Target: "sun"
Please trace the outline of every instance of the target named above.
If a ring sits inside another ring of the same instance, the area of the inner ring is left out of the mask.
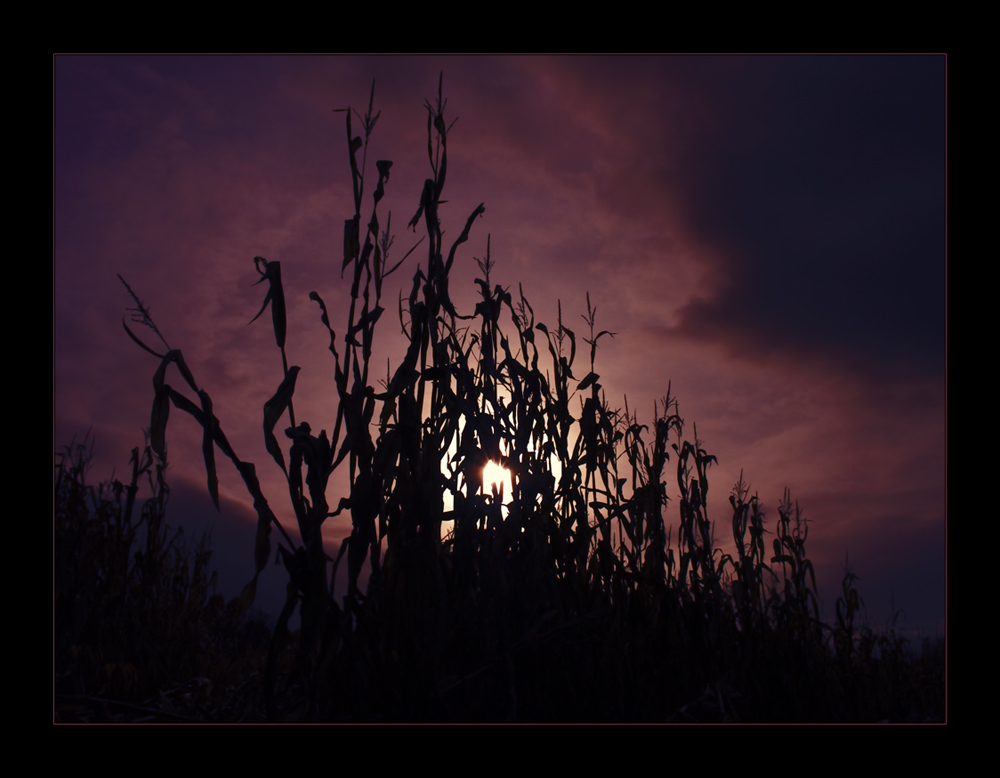
[[[502,500],[504,504],[508,504],[512,499],[513,495],[513,491],[510,471],[490,459],[484,467],[483,474],[483,494],[492,494],[494,484],[498,492],[502,494]]]

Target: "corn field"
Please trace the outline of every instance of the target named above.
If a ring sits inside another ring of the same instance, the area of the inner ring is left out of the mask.
[[[254,675],[246,703],[223,705],[223,685],[177,714],[200,720],[419,722],[669,722],[944,721],[943,667],[929,646],[915,653],[895,631],[876,634],[855,624],[863,604],[848,573],[832,625],[821,622],[805,514],[787,490],[772,519],[743,478],[730,489],[731,516],[713,522],[706,506],[714,457],[683,418],[670,384],[646,420],[629,403],[610,404],[601,384],[599,349],[621,335],[600,328],[589,294],[581,319],[546,325],[536,315],[523,284],[514,290],[495,283],[488,234],[476,281],[479,298],[473,311],[458,311],[449,293],[449,273],[465,256],[487,208],[477,206],[449,244],[438,215],[448,175],[449,124],[441,81],[435,99],[426,101],[429,173],[406,228],[422,234],[419,242],[397,260],[390,218],[380,212],[393,162],[366,163],[377,119],[373,90],[366,113],[344,110],[354,209],[343,222],[342,262],[330,273],[351,288],[346,320],[337,321],[318,292],[308,294],[335,365],[333,428],[317,430],[294,413],[295,382],[305,367],[287,364],[285,295],[280,262],[256,256],[251,264],[266,292],[254,321],[269,316],[283,368],[262,411],[265,448],[288,482],[289,511],[262,490],[256,468],[229,445],[220,413],[178,349],[170,348],[135,291],[128,335],[157,359],[148,446],[134,452],[136,478],[147,473],[163,498],[168,424],[172,409],[201,426],[207,490],[219,507],[217,457],[230,458],[257,512],[255,575],[230,605],[226,629],[235,636],[254,602],[258,577],[278,558],[288,580],[286,603],[258,652],[255,670],[231,660],[224,673]],[[139,708],[168,677],[140,669],[138,661],[130,663],[140,683],[112,688],[84,680],[75,699],[128,692]],[[394,317],[406,336],[406,351],[386,375],[371,362],[376,331]],[[57,669],[79,659],[96,640],[67,627],[57,640]],[[115,513],[117,564],[127,567],[133,490],[125,489],[127,505]],[[169,682],[209,675],[207,640]],[[323,525],[349,516],[351,530],[335,552],[323,544]],[[181,601],[140,600],[172,622],[185,623]],[[412,279],[407,297],[385,301],[386,280],[397,273]],[[57,632],[62,629],[63,580],[71,562],[56,558]],[[204,558],[196,555],[196,610],[208,601]],[[509,491],[483,478],[486,464],[500,465],[509,477]],[[714,534],[731,530],[736,554],[722,553]],[[349,493],[336,494],[330,477],[346,469]],[[346,567],[346,591],[335,590],[341,568]],[[87,672],[99,675],[106,665],[95,659]],[[230,680],[226,700],[231,702],[239,685]],[[125,647],[118,666],[139,650]],[[75,623],[67,599],[65,624]],[[301,629],[288,628],[297,611]],[[667,500],[670,482],[680,497]],[[150,507],[146,521],[163,515]]]

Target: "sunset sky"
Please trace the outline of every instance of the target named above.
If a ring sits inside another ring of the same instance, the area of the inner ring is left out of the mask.
[[[942,56],[658,57],[106,57],[56,56],[54,65],[54,446],[93,431],[96,455],[90,480],[126,476],[129,456],[149,424],[157,360],[130,341],[120,322],[133,302],[115,274],[120,273],[145,303],[171,348],[180,349],[239,457],[255,463],[266,495],[287,529],[295,524],[283,476],[263,447],[262,408],[282,379],[269,313],[248,326],[265,298],[252,259],[280,260],[288,310],[288,363],[302,367],[295,395],[296,420],[330,431],[337,411],[329,340],[309,292],[320,292],[342,337],[350,284],[340,278],[344,220],[354,214],[342,107],[366,111],[374,78],[377,121],[367,159],[371,181],[379,158],[394,162],[379,216],[391,212],[396,260],[421,236],[407,229],[428,176],[426,99],[435,99],[442,70],[450,130],[448,176],[440,215],[448,247],[481,201],[486,207],[457,256],[449,287],[460,312],[471,313],[478,290],[473,282],[490,237],[494,280],[516,293],[520,282],[538,320],[554,327],[560,299],[565,323],[581,335],[588,291],[601,328],[616,332],[597,352],[597,369],[611,405],[636,409],[646,424],[670,382],[687,427],[720,462],[710,470],[709,510],[720,546],[732,550],[730,492],[741,471],[766,508],[770,530],[786,485],[810,521],[807,549],[815,565],[824,617],[833,617],[847,553],[874,626],[884,625],[894,602],[912,633],[944,633],[946,568],[946,59]],[[212,527],[221,590],[233,597],[253,574],[251,501],[232,463],[218,452],[222,514],[215,513],[207,494],[199,425],[173,408],[168,429],[172,520],[196,531]],[[420,247],[389,282],[374,364],[397,366],[404,351],[395,302],[427,257]],[[261,579],[260,605],[276,616],[287,576],[270,564]],[[326,525],[327,552],[334,555],[351,522],[346,515]],[[328,498],[333,506],[347,490],[338,470]],[[674,468],[667,465],[668,494],[676,494]],[[173,369],[166,380],[180,390],[184,382]],[[136,325],[151,346],[155,335]]]

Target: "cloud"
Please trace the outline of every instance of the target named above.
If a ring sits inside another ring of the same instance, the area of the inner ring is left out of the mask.
[[[740,354],[823,350],[847,352],[873,363],[903,359],[933,374],[943,374],[944,328],[944,70],[942,58],[781,58],[761,82],[754,81],[754,101],[733,99],[727,120],[708,133],[684,166],[685,220],[696,237],[714,247],[726,279],[709,296],[690,299],[681,314],[680,332],[691,337],[729,340]]]

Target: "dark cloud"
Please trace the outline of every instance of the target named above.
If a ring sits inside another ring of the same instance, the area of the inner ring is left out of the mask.
[[[944,61],[942,57],[811,57],[780,59],[734,72],[725,83],[712,85],[708,100],[725,100],[726,120],[705,136],[685,166],[686,216],[699,237],[717,248],[726,278],[712,298],[692,300],[682,313],[681,330],[690,335],[730,340],[739,348],[761,353],[785,350],[846,349],[874,362],[906,360],[933,374],[943,374],[944,334],[944,161]]]

